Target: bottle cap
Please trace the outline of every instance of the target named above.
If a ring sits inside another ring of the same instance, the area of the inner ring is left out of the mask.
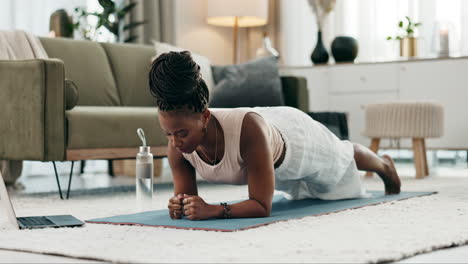
[[[140,146],[139,148],[139,152],[142,153],[150,153],[150,147],[148,146]]]

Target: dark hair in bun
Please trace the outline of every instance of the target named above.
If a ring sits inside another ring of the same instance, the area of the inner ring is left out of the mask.
[[[151,93],[156,99],[157,107],[162,111],[168,111],[186,108],[198,113],[202,112],[208,107],[209,97],[209,92],[207,86],[200,73],[200,66],[193,60],[189,51],[173,52],[163,53],[153,61],[149,75],[149,84]]]

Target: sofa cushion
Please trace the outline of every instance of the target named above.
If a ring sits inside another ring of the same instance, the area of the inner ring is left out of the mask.
[[[282,91],[281,82],[279,74],[278,62],[276,57],[268,57],[247,62],[243,64],[230,65],[226,66],[212,66],[213,74],[216,84],[210,96],[210,107],[221,108],[244,107],[267,106],[279,106],[284,105],[284,101]]]
[[[155,106],[155,100],[150,93],[148,75],[151,64],[151,60],[156,54],[155,50],[150,46],[131,44],[122,44],[102,43],[103,46],[108,56],[115,78],[117,87],[120,95],[120,99],[123,106]]]
[[[102,46],[98,42],[73,40],[62,38],[40,38],[41,42],[50,58],[58,58],[64,61],[66,78],[72,80],[78,88],[80,97],[79,95],[78,105],[109,106],[115,106],[120,105],[120,101],[112,72],[105,52]]]
[[[68,149],[107,148],[114,148],[137,147],[141,145],[141,141],[136,132],[138,128],[142,128],[145,133],[147,141],[150,146],[167,146],[167,140],[163,132],[160,128],[157,116],[157,107],[104,107],[78,106],[66,112],[68,127],[67,131],[68,135]]]

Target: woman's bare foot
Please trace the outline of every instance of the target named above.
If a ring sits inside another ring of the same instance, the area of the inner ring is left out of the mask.
[[[401,182],[397,172],[393,161],[391,157],[387,155],[383,155],[382,157],[383,161],[384,159],[385,173],[378,173],[378,174],[384,182],[386,195],[395,194],[399,194],[400,192],[401,186]]]

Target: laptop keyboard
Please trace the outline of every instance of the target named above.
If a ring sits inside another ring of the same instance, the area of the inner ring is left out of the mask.
[[[55,225],[54,223],[45,217],[20,217],[18,218],[17,218],[20,223],[27,227],[32,226],[51,226]]]

